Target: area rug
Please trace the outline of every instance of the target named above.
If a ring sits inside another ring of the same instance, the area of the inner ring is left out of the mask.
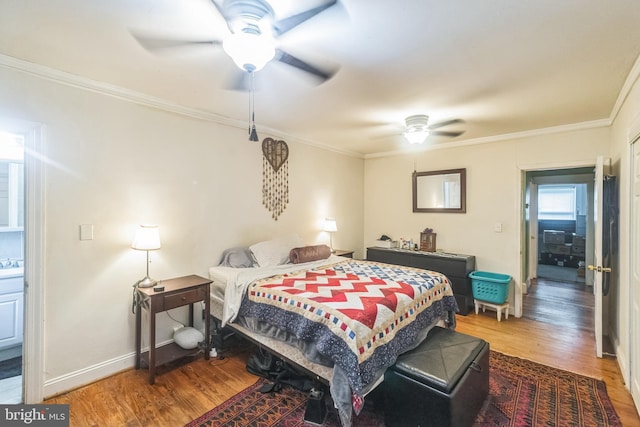
[[[6,360],[0,362],[0,380],[13,377],[18,376],[22,374],[22,357],[18,357]]]
[[[514,357],[490,351],[490,393],[475,422],[474,427],[503,426],[519,427],[524,426],[618,426],[622,425],[607,394],[605,382]],[[288,427],[315,426],[303,421],[308,395],[292,388],[283,388],[279,393],[262,393],[257,390],[266,382],[262,379],[220,405],[187,424],[185,427],[220,427],[243,426]],[[383,413],[368,399],[362,412],[354,420],[353,426],[384,426]],[[323,425],[327,427],[339,427],[340,423],[336,411],[331,408]]]

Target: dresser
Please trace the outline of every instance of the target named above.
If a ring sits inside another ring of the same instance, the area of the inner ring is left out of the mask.
[[[475,256],[471,255],[417,251],[401,249],[393,249],[374,247],[369,247],[367,250],[367,260],[372,261],[418,268],[439,272],[447,276],[452,285],[453,290],[459,309],[459,314],[468,315],[470,308],[474,306],[474,302],[471,281],[468,275],[475,270]]]

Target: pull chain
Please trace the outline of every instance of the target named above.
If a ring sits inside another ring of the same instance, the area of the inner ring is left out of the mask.
[[[251,125],[249,131],[249,141],[257,141],[259,140],[256,129],[255,125],[254,100],[254,93],[255,89],[254,82],[254,73],[250,71],[251,81],[250,106],[251,116],[250,121],[251,119]]]

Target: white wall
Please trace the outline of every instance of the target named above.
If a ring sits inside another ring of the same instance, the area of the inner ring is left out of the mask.
[[[437,235],[437,248],[447,252],[476,255],[476,269],[511,275],[520,284],[521,218],[521,171],[528,169],[553,169],[564,166],[576,167],[594,164],[598,155],[607,156],[609,151],[609,128],[590,129],[466,146],[433,149],[417,153],[380,158],[373,158],[365,160],[365,215],[364,244],[369,247],[383,233],[395,239],[401,238],[418,240],[420,231],[427,227],[433,228]],[[452,213],[412,213],[412,173],[415,165],[418,171],[467,168],[467,210],[466,214]],[[494,232],[495,223],[501,223],[502,233]],[[512,287],[509,299],[513,304],[514,291]]]
[[[329,241],[319,229],[324,216],[336,217],[339,231],[334,235],[334,247],[361,250],[363,205],[363,160],[289,140],[289,205],[276,222],[262,204],[262,154],[260,144],[247,141],[246,130],[150,108],[95,91],[78,88],[0,67],[0,116],[45,124],[46,200],[44,208],[46,215],[44,348],[45,396],[76,386],[132,364],[134,347],[134,316],[131,312],[132,284],[145,274],[145,253],[129,249],[136,225],[144,222],[159,224],[163,249],[151,253],[151,276],[159,280],[189,274],[207,275],[208,267],[216,264],[223,249],[248,244],[288,233],[298,233],[310,244]],[[158,332],[158,342],[171,337],[171,322],[161,314]],[[79,224],[94,224],[94,241],[79,241]],[[173,316],[184,319],[186,310],[178,309]]]

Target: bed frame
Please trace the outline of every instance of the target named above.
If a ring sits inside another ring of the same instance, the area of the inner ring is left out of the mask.
[[[236,334],[285,361],[297,371],[304,374],[315,383],[309,394],[305,410],[304,421],[309,423],[321,425],[326,420],[327,411],[324,397],[330,386],[330,379],[333,373],[333,368],[311,362],[302,353],[299,349],[276,339],[265,336],[252,331],[236,323],[227,324],[225,328],[221,328],[222,321],[214,315],[210,315],[212,335],[211,343],[213,348],[224,350],[224,340],[232,334]],[[225,335],[223,329],[230,330],[230,334]]]
[[[279,340],[262,335],[248,329],[236,323],[228,323],[225,328],[253,343],[290,364],[298,370],[303,372],[313,380],[319,382],[328,387],[333,372],[333,368],[315,363],[308,360],[299,349]],[[220,328],[221,320],[215,316],[211,316],[213,321],[212,330],[213,337],[212,342],[214,348],[224,349],[224,340],[229,334],[225,336],[222,328]]]

